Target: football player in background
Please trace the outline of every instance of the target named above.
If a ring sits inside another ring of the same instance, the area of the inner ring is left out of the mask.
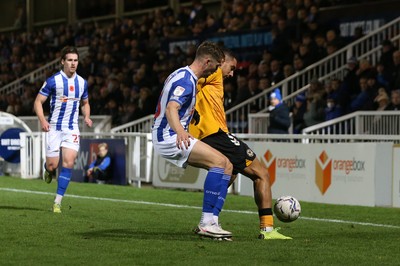
[[[62,69],[47,79],[40,90],[34,102],[34,110],[40,122],[42,130],[46,133],[46,161],[44,165],[43,179],[49,184],[56,175],[56,169],[58,168],[60,156],[60,151],[62,151],[62,163],[60,172],[58,178],[57,190],[52,210],[55,213],[61,213],[61,203],[70,181],[72,174],[72,169],[80,147],[80,134],[78,122],[80,101],[82,104],[82,110],[85,124],[91,128],[93,122],[90,118],[90,110],[87,81],[76,73],[79,57],[78,50],[74,47],[64,47],[61,52],[61,61]],[[44,116],[43,105],[48,98],[50,98],[50,112],[48,120]]]
[[[231,134],[228,130],[223,102],[224,96],[223,79],[232,77],[237,64],[237,60],[231,51],[224,48],[225,59],[216,72],[206,78],[200,79],[197,85],[198,91],[194,117],[189,127],[190,134],[211,146],[221,152],[230,160],[233,165],[233,177],[230,183],[232,183],[237,174],[240,173],[250,178],[253,182],[254,192],[254,196],[258,209],[260,224],[259,238],[268,240],[271,239],[293,239],[279,233],[277,228],[273,228],[272,195],[268,172],[266,168],[257,158],[255,153],[242,141]]]

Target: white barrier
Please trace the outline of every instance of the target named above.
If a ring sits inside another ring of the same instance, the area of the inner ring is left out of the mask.
[[[81,138],[106,138],[115,139],[117,138],[125,140],[126,153],[126,182],[129,184],[136,185],[140,188],[142,182],[151,183],[151,175],[152,153],[151,134],[147,133],[81,133]],[[20,133],[20,139],[21,147],[20,152],[21,164],[21,178],[40,178],[42,174],[42,171],[45,158],[45,134],[40,132],[34,132],[30,133]],[[80,164],[75,164],[75,167],[84,167]],[[82,157],[79,153],[77,159]]]
[[[392,144],[399,141],[399,136],[351,136],[328,136],[304,136],[284,135],[244,134],[237,136],[244,140],[256,153],[262,162],[267,166],[273,181],[273,198],[286,194],[290,194],[303,201],[352,205],[375,206],[391,206],[400,207],[400,146]],[[126,179],[128,184],[137,184],[140,188],[141,182],[151,183],[157,187],[168,187],[190,189],[202,189],[206,171],[190,167],[185,170],[177,167],[154,155],[151,140],[151,134],[145,133],[83,133],[81,138],[125,138],[126,152]],[[43,133],[21,133],[21,174],[23,178],[40,178],[44,157],[44,148]],[[239,176],[234,186],[234,191],[242,195],[253,195],[253,184],[248,178]],[[298,142],[273,142],[277,139],[296,140]],[[301,143],[306,139],[319,143]]]
[[[263,164],[267,167],[271,177],[273,198],[284,195],[292,195],[301,200],[312,202],[367,206],[394,206],[399,207],[400,199],[400,189],[399,164],[392,161],[394,148],[392,142],[362,143],[308,144],[279,142],[247,141],[246,143],[254,150]],[[190,167],[184,170],[175,166],[155,154],[153,168],[153,185],[157,187],[167,187],[191,189],[202,189],[206,171]],[[253,196],[253,184],[249,178],[239,175],[235,184],[235,192],[241,195]],[[400,146],[397,150],[397,158],[400,159]],[[392,180],[397,180],[394,188]],[[397,174],[397,178],[392,178]]]
[[[271,178],[273,197],[276,198],[283,195],[291,195],[301,200],[312,202],[368,206],[392,206],[392,157],[393,145],[389,143],[312,144],[279,143],[249,142],[247,143],[258,155],[263,164],[267,166]],[[240,194],[253,196],[253,183],[246,178],[240,178]]]

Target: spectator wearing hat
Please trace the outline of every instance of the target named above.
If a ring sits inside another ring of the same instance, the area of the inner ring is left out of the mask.
[[[304,126],[304,121],[303,117],[306,110],[306,97],[303,93],[296,95],[294,104],[290,107],[290,112],[292,113],[293,125],[293,133],[296,134],[300,134]]]
[[[343,79],[343,85],[345,89],[350,97],[355,95],[359,93],[359,84],[358,86],[359,81],[359,77],[357,76],[358,66],[358,62],[356,58],[354,57],[350,57],[347,61],[347,72],[344,78]]]
[[[289,134],[289,128],[291,124],[289,109],[286,104],[282,100],[281,91],[277,88],[270,94],[270,106],[267,108],[270,114],[270,118],[268,130],[268,133],[273,134]]]

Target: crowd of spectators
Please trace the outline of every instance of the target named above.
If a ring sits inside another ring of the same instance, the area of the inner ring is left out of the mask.
[[[222,1],[219,15],[208,12],[200,0],[193,0],[191,6],[184,6],[176,13],[170,8],[163,10],[157,9],[144,15],[139,19],[127,18],[117,19],[109,23],[86,22],[75,25],[48,26],[31,32],[0,34],[0,87],[18,78],[59,57],[59,51],[64,45],[89,46],[89,55],[80,61],[78,73],[88,80],[91,107],[93,115],[111,115],[114,127],[150,114],[154,113],[157,99],[165,79],[172,70],[190,63],[194,58],[196,46],[191,44],[185,51],[177,45],[171,55],[165,50],[162,44],[174,38],[195,36],[203,40],[212,34],[223,34],[240,31],[263,29],[269,29],[274,37],[271,46],[264,49],[256,59],[249,61],[239,61],[236,77],[227,82],[225,88],[225,108],[229,108],[264,90],[343,47],[349,41],[341,38],[337,29],[325,27],[320,21],[319,0],[295,0],[291,1],[271,0],[258,1],[242,0],[228,0]],[[396,95],[395,89],[400,88],[400,58],[394,61],[391,57],[400,57],[400,51],[386,42],[381,62],[377,67],[354,58],[348,61],[349,72],[344,80],[333,80],[323,85],[316,80],[307,94],[298,97],[299,105],[291,107],[294,117],[299,117],[297,128],[302,128],[351,111],[378,109],[378,99],[383,98],[383,91],[378,95],[379,88],[383,87],[387,95]],[[33,115],[33,100],[43,81],[24,84],[23,95],[0,95],[0,110],[19,115]],[[341,111],[328,112],[327,102],[331,105],[340,106]],[[357,37],[363,33],[358,28]]]

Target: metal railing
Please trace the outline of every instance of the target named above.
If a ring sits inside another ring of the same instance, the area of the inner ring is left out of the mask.
[[[151,132],[151,128],[154,120],[154,115],[152,114],[147,116],[146,116],[137,120],[115,127],[110,130],[111,133],[121,133],[132,132],[149,133]]]
[[[283,99],[289,107],[292,105],[296,96],[300,93],[306,92],[310,86],[309,84],[312,79],[317,78],[321,82],[334,78],[343,79],[347,73],[347,59],[354,56],[359,60],[364,59],[369,60],[371,64],[377,64],[381,55],[381,45],[382,41],[387,39],[392,41],[396,47],[400,45],[400,16],[380,28],[341,49],[335,53],[318,62],[311,65],[301,71],[294,74],[282,81],[230,109],[226,111],[228,125],[231,132],[238,133],[245,133],[248,127],[243,126],[247,123],[248,117],[255,107],[261,113],[265,113],[267,109],[268,95],[276,88],[280,88],[282,93]]]
[[[248,115],[248,133],[250,134],[257,133],[255,134],[260,134],[264,133],[264,134],[268,133],[268,129],[270,122],[270,113],[252,113]],[[290,116],[291,122],[290,126],[288,130],[289,134],[293,134],[293,121],[292,112],[288,115]]]
[[[125,157],[126,159],[126,180],[127,184],[137,185],[136,186],[141,188],[141,182],[151,182],[151,178],[153,155],[151,139],[151,134],[137,133],[82,133],[80,138],[88,138],[92,139],[97,138],[103,138],[124,139],[126,147]],[[31,132],[29,133],[20,133],[21,143],[20,155],[21,161],[21,178],[38,178],[41,176],[45,159],[45,132]]]
[[[389,135],[400,135],[400,111],[358,111],[353,113],[325,122],[303,129],[302,133],[305,135]]]
[[[60,63],[60,59],[58,58],[32,72],[0,88],[0,94],[7,94],[14,93],[17,95],[23,95],[23,90],[24,84],[29,83],[33,83],[39,80],[44,82],[48,75],[54,72],[59,70]],[[83,60],[89,53],[89,47],[78,47],[79,56],[79,60]]]

